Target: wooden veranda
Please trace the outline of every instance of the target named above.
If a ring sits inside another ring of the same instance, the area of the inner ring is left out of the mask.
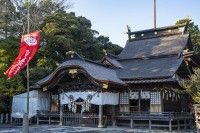
[[[103,118],[102,123],[104,127],[109,126],[121,126],[133,128],[146,128],[150,130],[153,129],[168,129],[169,131],[176,130],[181,131],[179,130],[184,130],[191,129],[194,123],[192,114],[188,113],[167,112],[158,113],[158,112],[152,113],[154,112],[131,112],[133,113],[125,112],[118,112],[114,117],[109,115],[104,115]],[[98,126],[98,118],[99,118],[98,114],[92,113],[82,114],[69,112],[65,113],[61,116],[59,112],[38,112],[37,119],[37,124],[45,124],[43,123],[50,124],[55,124],[55,123],[66,126]]]

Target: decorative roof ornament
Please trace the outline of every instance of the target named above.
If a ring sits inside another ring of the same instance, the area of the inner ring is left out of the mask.
[[[65,55],[70,55],[71,58],[74,58],[75,51],[69,51],[65,53],[67,54]]]
[[[131,31],[131,29],[129,25],[127,25],[127,28],[128,32],[126,33],[130,33]]]
[[[128,32],[127,32],[129,40],[131,39],[131,29],[129,25],[127,25],[127,28]]]
[[[107,50],[103,49],[103,52],[105,56],[109,55],[107,54]]]

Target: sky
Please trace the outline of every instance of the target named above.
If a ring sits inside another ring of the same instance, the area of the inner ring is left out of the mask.
[[[77,16],[83,16],[90,20],[92,24],[92,29],[97,30],[101,35],[108,36],[111,42],[119,45],[124,47],[128,38],[126,33],[127,31],[126,25],[130,26],[132,31],[135,31],[153,28],[153,0],[71,0],[73,6],[68,10],[75,12]],[[175,24],[177,20],[188,17],[192,19],[194,23],[200,26],[200,0],[157,0],[157,27],[161,27],[173,25]]]

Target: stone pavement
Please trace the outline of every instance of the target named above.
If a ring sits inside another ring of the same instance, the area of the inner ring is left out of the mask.
[[[177,131],[169,132],[170,131],[160,130],[154,130],[136,129],[125,128],[117,127],[98,128],[92,127],[73,127],[67,126],[49,125],[37,125],[39,126],[33,125],[35,126],[30,126],[30,133],[178,133]],[[0,125],[0,133],[21,133],[22,129],[22,127],[20,126],[14,126],[4,125]],[[180,131],[180,133],[195,133],[195,131]]]

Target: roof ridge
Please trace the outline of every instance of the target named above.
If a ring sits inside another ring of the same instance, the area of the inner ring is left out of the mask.
[[[155,32],[154,31],[166,30],[170,29],[174,29],[182,27],[186,28],[187,24],[181,24],[179,25],[175,25],[160,27],[155,29],[155,28],[148,29],[144,30],[140,30],[131,32],[128,33],[130,34],[135,33],[148,32],[153,32],[151,31]]]
[[[146,39],[155,38],[169,36],[177,35],[181,35],[186,34],[186,29],[187,29],[186,25],[179,25],[177,26],[173,26],[163,27],[155,29],[139,30],[141,31],[128,32],[129,40],[129,41],[133,41]]]
[[[179,54],[162,54],[164,55],[161,55],[157,56],[159,55],[145,56],[141,57],[129,58],[123,58],[117,59],[117,61],[128,60],[139,59],[143,60],[150,59],[165,58],[169,57],[173,57],[177,56],[177,58],[180,58]]]

